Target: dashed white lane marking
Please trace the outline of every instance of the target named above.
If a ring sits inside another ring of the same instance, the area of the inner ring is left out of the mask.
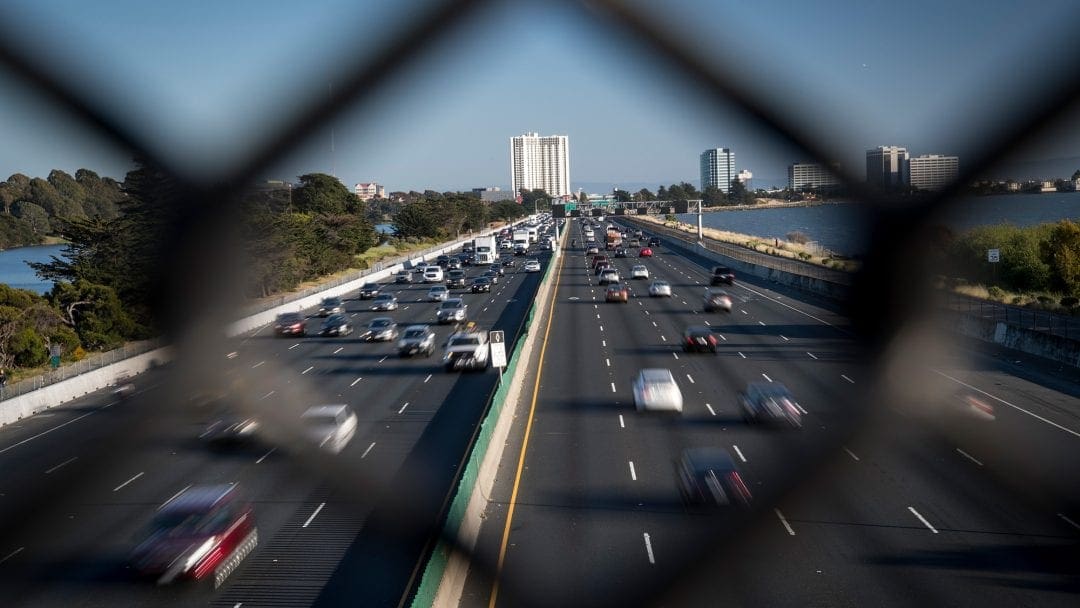
[[[773,381],[767,374],[763,373],[762,372],[762,377],[766,379],[768,382],[772,383]]]
[[[76,456],[66,460],[55,466],[45,471],[45,474],[50,474],[55,471],[68,464],[78,459],[78,457]]]
[[[612,382],[611,385],[611,389],[614,394],[616,392],[616,388],[614,382]]]
[[[652,325],[655,327],[658,327],[657,323],[654,321],[652,321]]]
[[[786,336],[782,335],[779,336],[785,341],[790,341]]]
[[[860,459],[855,453],[848,448],[844,446],[844,450],[854,461],[859,461]]]
[[[1080,530],[1080,524],[1078,524],[1074,521],[1068,517],[1061,513],[1057,513],[1057,516],[1076,529]],[[2,560],[0,560],[0,563],[2,563]]]
[[[706,326],[711,326],[711,323],[707,320],[705,321],[704,322]]]
[[[909,506],[908,510],[917,518],[929,529],[935,534],[938,534],[938,530],[933,526],[917,511],[913,507]]]
[[[431,379],[433,375],[431,374],[429,374],[425,379],[423,382],[423,383],[427,383]]]
[[[631,477],[633,481],[637,481],[636,473],[633,461],[628,461],[629,463],[629,468]]]
[[[716,334],[724,341],[727,341],[727,339],[724,335],[720,334]]]
[[[741,461],[745,463],[747,462],[747,460],[737,445],[733,445],[734,450]]]
[[[604,330],[603,325],[600,325],[599,328],[599,329],[602,333]]]
[[[301,371],[302,376],[304,374],[306,374],[313,369],[313,366],[310,366],[302,372]]]
[[[24,550],[25,550],[25,547],[20,547],[14,551],[4,557],[0,560],[0,564],[5,562],[14,557]]]
[[[747,357],[740,351],[738,353],[741,358],[746,359]]]
[[[164,502],[158,509],[159,510],[164,506],[172,502],[175,498],[179,496],[191,487],[191,484],[189,484],[178,491]]]
[[[260,464],[276,450],[276,446],[275,448],[272,448],[258,459],[257,461],[256,459],[256,464]]]
[[[606,340],[602,340],[602,346],[605,347],[606,347]]]
[[[691,384],[694,384],[695,382],[692,376],[688,373],[686,375]]]
[[[655,564],[655,559],[652,547],[649,533],[644,533],[643,536],[648,558],[650,564]]]
[[[609,367],[611,366],[610,361],[609,359],[605,359],[606,366]]]
[[[712,416],[716,416],[716,413],[709,403],[706,403],[705,406],[708,410]]]
[[[625,426],[624,419],[622,414],[619,415],[619,420],[620,428],[625,428]]]
[[[662,341],[666,342],[667,341],[665,336],[663,335],[660,336],[660,337]]]
[[[1024,413],[1059,429],[1080,438],[1080,433],[1056,423],[1024,408],[1011,403],[975,387],[937,370],[931,370],[940,375],[961,385]]]
[[[774,508],[774,511],[777,516],[790,536],[794,536],[795,532],[791,526],[778,508]]]
[[[740,309],[742,314],[747,315],[748,313],[744,309]]]
[[[385,361],[388,357],[388,355],[384,355],[379,361],[379,363],[381,363]]]
[[[361,455],[361,459],[365,458],[368,454],[374,447],[376,444],[376,442],[372,442],[365,450]]]
[[[144,475],[144,472],[140,472],[134,476],[113,489],[113,493],[118,491],[139,478]]]
[[[672,353],[673,355],[676,360],[680,359],[679,358],[677,353],[673,352]]]
[[[402,414],[408,406],[409,404],[409,402],[405,402],[402,407],[398,410],[397,414]]]
[[[260,400],[264,400],[268,398],[274,394],[276,392],[273,390],[271,390],[260,398]]]
[[[261,361],[252,366],[252,369],[258,368],[258,367],[262,366],[265,362],[266,361]]]
[[[362,377],[357,377],[350,385],[350,387],[352,387],[362,380]]]
[[[819,358],[813,354],[809,352],[806,352],[807,355],[813,359],[816,360]]]
[[[289,347],[289,350],[291,350],[301,345],[299,344],[301,343],[296,343]]]
[[[758,324],[762,326],[763,326],[767,325],[762,321],[758,321]]]
[[[302,527],[307,528],[319,513],[325,507],[325,502],[318,504],[318,506],[305,522]]]
[[[959,448],[955,448],[958,453],[977,465],[981,467],[983,463],[969,454],[963,450]]]
[[[852,384],[854,384],[854,380],[845,375],[841,374],[841,378],[848,382]]]
[[[336,354],[342,351],[343,349],[343,347],[340,347],[334,351],[333,352],[332,354]]]

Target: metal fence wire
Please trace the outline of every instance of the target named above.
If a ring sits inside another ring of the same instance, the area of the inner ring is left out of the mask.
[[[154,133],[140,131],[110,108],[108,100],[126,95],[122,89],[92,95],[66,76],[70,68],[54,56],[37,55],[23,40],[17,19],[0,19],[0,65],[32,90],[83,124],[175,180],[174,202],[180,211],[163,246],[157,306],[175,356],[164,381],[173,402],[154,404],[160,408],[185,406],[192,390],[238,381],[225,375],[220,356],[231,348],[220,330],[231,320],[254,309],[235,299],[234,283],[245,273],[236,256],[237,232],[222,211],[238,212],[242,190],[321,128],[348,110],[372,111],[376,96],[407,68],[425,58],[473,19],[510,2],[495,0],[442,0],[411,7],[411,21],[374,52],[341,48],[342,67],[331,93],[264,127],[275,130],[224,178],[209,183],[172,166],[155,153]],[[924,231],[939,211],[995,161],[1065,116],[1080,95],[1080,79],[1064,76],[1047,80],[1045,90],[1018,103],[967,162],[953,185],[927,199],[899,201],[843,168],[838,171],[852,197],[869,208],[871,248],[854,277],[804,264],[780,262],[786,271],[817,273],[821,278],[849,283],[851,296],[842,306],[871,368],[888,378],[895,360],[920,359],[919,340],[905,340],[922,325],[926,309],[913,305],[911,294],[930,292]],[[542,0],[536,6],[570,11],[609,35],[619,51],[655,61],[691,87],[709,107],[736,109],[746,125],[809,158],[825,163],[841,156],[808,126],[755,84],[756,73],[739,68],[740,54],[706,53],[633,3],[610,0]],[[438,539],[470,558],[474,567],[493,577],[498,575],[496,557],[458,545],[456,536],[444,534],[445,509],[435,522],[413,507],[424,498],[424,488],[398,496],[386,495],[386,478],[369,470],[338,461],[309,458],[299,460],[298,467],[326,478],[335,491],[358,500],[379,496],[380,509],[367,522],[390,553],[410,538]],[[754,541],[756,519],[773,515],[770,508],[711,524],[690,551],[672,557],[678,564],[652,580],[625,581],[621,589],[611,589],[607,605],[653,605],[667,601],[693,605],[692,590],[714,575],[706,568],[718,559],[737,565],[741,549]],[[810,449],[764,493],[763,505],[804,491],[827,475],[836,452],[854,438],[879,432],[872,412],[906,398],[894,385],[869,381],[856,387],[852,401],[868,405],[830,426],[830,445]],[[1074,338],[1073,324],[1048,314],[955,299],[949,305],[964,312]],[[499,601],[508,606],[534,605],[523,580],[504,580]],[[316,380],[300,379],[283,399],[302,404],[321,392]],[[0,522],[0,540],[24,526],[43,525],[29,507],[18,521]],[[761,256],[718,244],[713,251],[759,264]],[[1077,39],[1061,43],[1058,53],[1080,68]],[[247,386],[256,386],[277,371],[270,364],[245,376]],[[320,603],[351,605],[364,599],[321,596]],[[397,604],[406,605],[420,580],[414,575]],[[375,564],[349,564],[359,581]],[[118,434],[140,431],[137,426],[114,430]],[[422,468],[416,468],[416,480],[426,479]],[[714,597],[698,605],[716,605]]]

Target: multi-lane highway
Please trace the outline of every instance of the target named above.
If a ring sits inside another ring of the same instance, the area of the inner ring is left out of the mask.
[[[727,289],[735,300],[731,314],[701,312],[710,263],[689,248],[660,247],[652,259],[614,259],[621,276],[628,277],[631,265],[645,263],[652,276],[672,283],[673,298],[649,298],[646,280],[633,281],[629,303],[607,303],[582,250],[566,252],[556,272],[557,285],[537,391],[528,395],[515,442],[507,451],[476,550],[482,564],[499,564],[497,583],[490,568],[473,567],[461,602],[465,606],[786,605],[856,606],[965,605],[1074,605],[1080,588],[1080,503],[1075,483],[1080,477],[1080,403],[1077,385],[1046,370],[1017,370],[1010,362],[944,347],[953,341],[945,331],[899,363],[863,353],[843,317],[813,297],[742,277]],[[674,464],[684,448],[705,446],[727,449],[754,495],[752,508],[689,509],[682,504]],[[736,394],[750,382],[783,383],[792,390],[804,412],[802,429],[768,429],[746,423],[736,408]],[[633,375],[647,366],[671,369],[686,400],[680,417],[636,413],[630,386]],[[679,347],[684,327],[709,324],[719,339],[718,354],[689,354]],[[964,409],[970,395],[994,407],[992,422]],[[906,403],[930,394],[941,402]],[[576,220],[570,236],[584,243]]]
[[[437,304],[425,300],[429,286],[417,280],[416,284],[383,286],[400,300],[400,309],[389,313],[369,311],[371,301],[346,297],[345,312],[357,330],[345,338],[317,337],[319,318],[308,319],[308,338],[278,338],[268,326],[231,341],[211,367],[219,367],[230,395],[243,411],[259,416],[273,440],[215,450],[202,437],[219,412],[199,404],[210,378],[176,377],[176,370],[156,371],[139,378],[137,395],[119,402],[108,392],[98,393],[0,429],[0,596],[5,606],[272,606],[347,605],[360,596],[370,605],[397,605],[419,569],[459,466],[497,380],[494,371],[476,374],[446,373],[440,363],[441,349],[453,326],[436,326],[436,354],[430,358],[399,358],[394,343],[368,343],[360,338],[365,324],[374,316],[392,316],[399,324],[434,323]],[[160,587],[134,576],[127,559],[157,507],[190,485],[234,482],[254,507],[260,544],[218,590],[183,584]],[[454,289],[452,295],[464,297],[478,330],[503,329],[510,344],[517,338],[543,273],[524,273],[519,259],[490,293],[476,294]],[[299,413],[309,406],[326,403],[347,403],[360,420],[355,437],[340,454],[330,455],[298,444]],[[468,276],[479,276],[487,267],[471,267]],[[550,256],[536,255],[546,266]]]

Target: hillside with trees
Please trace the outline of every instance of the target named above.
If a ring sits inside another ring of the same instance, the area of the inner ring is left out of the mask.
[[[62,170],[53,170],[46,179],[29,177],[16,173],[0,184],[0,249],[41,244],[49,236],[63,236],[63,229],[69,220],[114,220],[118,214],[118,206],[124,195],[120,184],[111,178],[98,176],[95,172],[80,168],[73,177]]]

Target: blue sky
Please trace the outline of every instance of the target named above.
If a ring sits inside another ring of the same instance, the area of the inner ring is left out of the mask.
[[[330,128],[318,132],[266,175],[288,179],[312,171],[334,172],[343,182],[378,181],[391,189],[455,189],[508,184],[508,138],[526,131],[570,135],[571,182],[664,182],[697,180],[697,155],[709,146],[734,148],[737,167],[753,170],[761,187],[781,182],[790,161],[806,160],[770,135],[752,130],[737,110],[708,103],[691,87],[637,51],[638,42],[617,36],[579,12],[556,7],[554,2],[507,2],[434,49],[425,60],[378,92],[373,104],[333,120],[334,155],[330,154]],[[1072,37],[1078,5],[1068,1],[932,2],[732,2],[673,0],[662,2],[634,1],[710,58],[728,64],[840,155],[840,162],[858,171],[866,147],[901,144],[914,153],[968,153],[998,122],[998,114],[1049,78],[1075,78],[1053,53]],[[61,67],[64,77],[100,97],[112,113],[146,133],[157,151],[189,171],[210,177],[227,169],[246,149],[267,135],[289,111],[324,93],[351,60],[365,57],[423,2],[321,0],[305,4],[272,0],[158,2],[115,0],[104,5],[76,0],[7,0],[0,12],[3,27],[32,41],[35,51]],[[121,179],[131,157],[47,106],[0,71],[0,179],[15,172],[44,177],[53,167],[73,172],[82,166]],[[1076,125],[1064,127],[1022,154],[1034,159],[1080,155]]]

